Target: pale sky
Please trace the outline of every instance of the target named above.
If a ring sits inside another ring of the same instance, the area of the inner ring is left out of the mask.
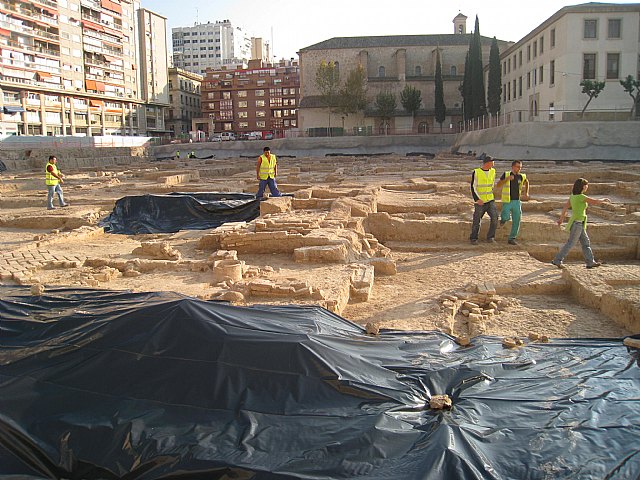
[[[585,3],[560,0],[536,0],[532,1],[502,0],[453,0],[449,1],[417,0],[372,0],[360,1],[336,0],[204,0],[142,0],[142,6],[166,17],[169,38],[173,27],[193,26],[196,21],[202,23],[229,19],[234,26],[240,27],[251,36],[261,37],[273,44],[273,53],[276,59],[297,57],[297,50],[333,37],[421,34],[442,34],[453,33],[453,18],[460,12],[467,16],[467,33],[473,32],[475,16],[479,17],[481,35],[516,42],[564,6]],[[614,3],[635,3],[639,0],[621,0]]]

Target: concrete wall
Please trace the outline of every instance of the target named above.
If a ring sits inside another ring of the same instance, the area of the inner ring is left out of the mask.
[[[520,159],[525,160],[593,160],[640,161],[640,121],[625,121],[622,122],[535,122],[512,124],[485,130],[458,134],[454,146],[460,152],[474,151],[478,153],[484,152],[504,160]]]

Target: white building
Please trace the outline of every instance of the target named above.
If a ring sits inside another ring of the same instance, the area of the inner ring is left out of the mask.
[[[223,65],[231,68],[246,65],[251,56],[251,37],[240,28],[233,26],[229,20],[212,22],[198,23],[191,27],[177,27],[172,29],[173,61],[173,66],[193,73],[204,74],[207,68],[220,69]]]
[[[632,106],[632,100],[619,83],[629,75],[640,78],[640,4],[588,3],[562,8],[519,41],[501,52],[502,78],[502,97],[501,114],[507,122],[576,120],[581,118],[580,114],[588,99],[579,84],[583,80],[605,81],[605,87],[598,97],[592,100],[584,114],[584,119],[619,120],[627,119]]]

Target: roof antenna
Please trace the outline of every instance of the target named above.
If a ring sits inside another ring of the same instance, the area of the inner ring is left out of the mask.
[[[199,22],[199,14],[197,6],[196,8],[196,24],[200,23]]]

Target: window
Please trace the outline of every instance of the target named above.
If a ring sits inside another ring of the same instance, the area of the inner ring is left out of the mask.
[[[255,96],[264,96],[265,94],[265,90],[256,90],[255,92]]]
[[[506,103],[506,87],[504,84],[502,87],[503,103]]]
[[[619,79],[619,63],[620,53],[607,53],[607,70],[606,79]]]
[[[514,79],[512,83],[513,98],[515,101],[516,97],[516,80]]]
[[[249,127],[249,126],[248,122],[239,122],[239,128],[245,128],[245,129]]]
[[[608,38],[611,39],[617,39],[621,38],[621,19],[609,19],[608,22]]]
[[[518,62],[519,66],[522,66],[522,50],[520,50],[518,54]]]
[[[222,92],[222,98],[225,99],[230,99],[231,97],[231,92],[227,91],[223,91],[225,92]]]
[[[247,118],[248,116],[248,112],[246,111],[241,111],[239,112],[238,113],[238,118]]]
[[[555,28],[550,30],[550,44],[551,48],[555,47],[556,43],[556,32]]]
[[[255,106],[258,107],[264,107],[265,105],[265,101],[263,100],[256,100],[255,102]]]
[[[450,69],[450,73],[452,76],[456,76],[457,74],[457,67],[455,66],[451,66]]]
[[[415,67],[415,76],[421,76],[422,74],[421,65],[420,67],[419,65]]]
[[[552,60],[550,62],[550,85],[554,85],[555,83],[555,62],[556,61]]]
[[[527,61],[528,63],[531,59],[531,45],[527,45]]]
[[[507,84],[507,101],[510,101],[511,99],[511,84],[509,81]]]
[[[539,76],[538,81],[541,85],[544,81],[544,68],[545,67],[541,66],[539,68]]]
[[[540,37],[539,42],[539,50],[540,54],[544,53],[544,37]]]
[[[256,121],[256,127],[259,128],[265,128],[266,126],[266,122],[264,121]]]
[[[385,67],[383,66],[379,66],[378,71],[378,77],[385,77]]]
[[[247,108],[248,106],[248,102],[246,101],[238,101],[238,108]]]
[[[530,89],[531,87],[531,73],[529,72],[527,72],[527,89]]]
[[[583,79],[587,80],[591,79],[591,80],[595,79],[596,75],[596,54],[592,53],[588,54],[583,54]]]
[[[238,97],[245,97],[247,96],[247,92],[246,90],[244,91],[238,91],[237,94]]]
[[[523,82],[523,78],[521,75],[518,79],[518,97],[522,97]]]
[[[584,20],[584,31],[583,38],[586,39],[596,39],[597,37],[597,20],[593,19],[591,20]]]
[[[510,57],[507,61],[507,72],[508,74],[511,70],[511,61]]]
[[[537,41],[534,41],[533,44],[533,58],[536,58],[537,56]]]
[[[264,117],[266,116],[266,112],[263,110],[258,110],[254,113],[256,113],[256,117]]]
[[[504,62],[503,63],[503,75],[506,75],[507,71],[507,65],[506,61]]]

